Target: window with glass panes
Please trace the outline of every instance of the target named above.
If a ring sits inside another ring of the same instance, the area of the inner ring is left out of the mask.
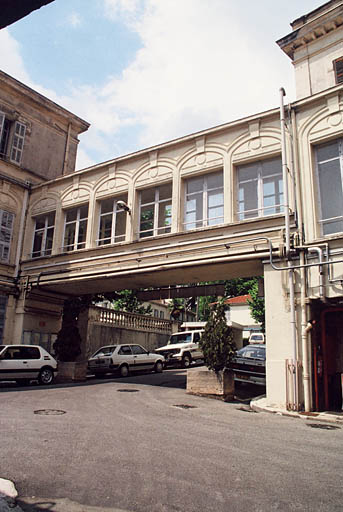
[[[281,213],[283,210],[283,182],[281,158],[274,158],[236,167],[237,169],[238,193],[238,219],[241,220]]]
[[[66,210],[65,215],[65,226],[64,237],[63,250],[68,251],[72,251],[81,249],[85,248],[86,240],[86,236],[88,216],[88,204],[72,209]]]
[[[186,191],[185,206],[185,212],[184,225],[186,230],[194,229],[205,226],[211,226],[223,223],[224,219],[224,205],[223,182],[223,170],[206,175],[193,178],[187,180],[185,186]]]
[[[26,126],[22,123],[18,121],[13,121],[7,118],[4,113],[0,112],[0,158],[5,159],[9,159],[13,162],[20,164],[23,152],[26,129]]]
[[[143,190],[140,193],[140,212],[139,235],[140,238],[151,236],[156,236],[161,234],[170,233],[171,229],[172,193],[172,183],[156,187]]]
[[[331,142],[319,145],[315,149],[319,198],[319,222],[321,226],[323,235],[327,235],[339,232],[343,232],[343,139],[338,139]]]
[[[4,210],[0,210],[0,260],[3,261],[8,262],[9,258],[10,245],[11,241],[13,226],[14,218],[14,214]]]
[[[34,239],[33,244],[32,257],[37,257],[50,255],[52,250],[54,232],[55,216],[55,212],[51,212],[51,213],[39,216],[35,220],[35,224]]]
[[[128,213],[125,210],[118,208],[117,203],[121,201],[127,202],[127,196],[120,196],[122,197],[110,198],[102,200],[100,204],[100,212],[99,231],[97,243],[98,245],[113,244],[117,242],[125,241],[126,221]]]

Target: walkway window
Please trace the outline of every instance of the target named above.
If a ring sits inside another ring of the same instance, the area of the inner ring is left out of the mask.
[[[0,260],[5,262],[9,262],[9,255],[13,226],[14,218],[14,214],[4,210],[0,210]]]
[[[88,214],[88,204],[80,207],[67,210],[65,213],[65,227],[63,249],[65,251],[72,251],[81,249],[85,248],[86,241],[86,237]]]
[[[315,150],[316,156],[319,196],[319,201],[320,205],[319,212],[319,221],[322,227],[322,233],[326,235],[343,231],[343,165],[342,161],[343,157],[343,140],[336,140],[335,141],[317,146]]]
[[[154,188],[147,189],[140,192],[140,213],[139,236],[141,238],[152,236],[156,236],[161,234],[170,233],[171,229],[171,212],[172,206],[171,202],[172,192],[172,184],[167,184]]]
[[[128,213],[117,206],[118,201],[127,202],[127,196],[111,198],[100,201],[100,216],[99,233],[97,243],[98,245],[113,244],[117,242],[125,241],[126,221]]]
[[[184,225],[186,230],[194,229],[207,226],[211,226],[223,223],[224,219],[223,173],[222,171],[186,180],[186,196],[185,219]]]
[[[54,230],[55,218],[55,211],[45,215],[42,215],[36,218],[35,227],[32,255],[33,258],[43,256],[50,255],[52,250]]]
[[[237,168],[238,184],[238,219],[241,220],[282,213],[283,209],[283,191],[282,164],[280,158],[276,158],[252,163]]]

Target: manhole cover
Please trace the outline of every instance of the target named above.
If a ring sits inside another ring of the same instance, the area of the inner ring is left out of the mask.
[[[62,410],[48,409],[44,409],[40,410],[36,410],[35,409],[34,414],[41,415],[62,415],[66,413],[67,412]]]
[[[196,406],[185,404],[177,404],[172,406],[184,409],[190,409],[197,408]]]
[[[320,424],[308,424],[309,427],[318,429],[329,430],[334,430],[339,429],[342,427],[332,425]]]
[[[120,392],[124,392],[129,393],[137,392],[140,390],[134,389],[119,389],[116,391]]]

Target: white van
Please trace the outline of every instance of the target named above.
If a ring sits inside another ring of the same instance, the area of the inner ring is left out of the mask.
[[[252,344],[261,343],[265,343],[265,337],[264,333],[251,333],[249,339],[249,343],[254,343]]]
[[[204,330],[196,330],[174,333],[170,337],[167,345],[154,350],[154,352],[163,355],[165,358],[165,364],[166,366],[175,364],[180,365],[184,368],[188,368],[192,362],[203,359],[203,355],[199,347],[199,341]]]

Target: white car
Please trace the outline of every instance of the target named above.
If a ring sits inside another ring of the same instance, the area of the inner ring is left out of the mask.
[[[184,368],[189,368],[192,362],[204,359],[203,358],[203,354],[199,346],[199,342],[204,330],[196,330],[174,333],[170,337],[167,345],[156,349],[156,352],[164,356],[166,361],[165,365],[180,365]]]
[[[95,352],[88,361],[88,371],[96,376],[101,376],[106,374],[119,372],[120,376],[127,377],[131,371],[148,370],[152,370],[159,374],[163,371],[164,363],[164,357],[158,354],[148,351],[140,345],[134,344],[121,344],[102,347]]]
[[[0,380],[15,381],[19,384],[27,384],[32,380],[38,380],[40,384],[48,385],[52,383],[57,372],[57,361],[43,348],[37,345],[0,345]]]

